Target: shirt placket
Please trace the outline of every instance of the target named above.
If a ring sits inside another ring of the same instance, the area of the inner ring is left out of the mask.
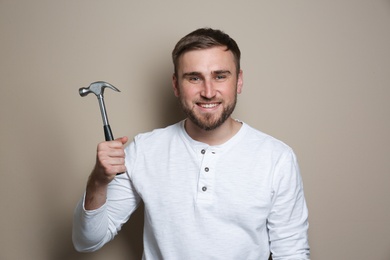
[[[199,178],[197,190],[198,195],[197,198],[198,203],[211,203],[213,200],[215,185],[216,163],[218,154],[217,149],[210,147],[200,149],[199,153],[202,158],[200,166]]]

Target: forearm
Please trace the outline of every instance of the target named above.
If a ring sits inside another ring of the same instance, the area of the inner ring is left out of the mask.
[[[103,159],[98,161],[88,180],[85,193],[75,209],[73,223],[73,242],[76,250],[85,252],[94,251],[102,247],[106,243],[114,238],[121,228],[122,225],[129,219],[130,215],[136,208],[141,199],[133,188],[129,175],[126,173],[120,175],[116,175],[117,172],[122,172],[126,170],[125,166],[116,166],[107,171],[106,162],[107,158],[103,155]],[[117,162],[122,164],[123,160],[119,158]],[[112,159],[114,164],[117,159]]]
[[[88,181],[86,189],[86,193],[85,197],[84,206],[86,210],[93,210],[97,209],[101,207],[106,203],[107,197],[108,184],[102,183],[95,178],[93,173],[91,175]]]
[[[100,207],[92,210],[87,210],[86,203],[90,199],[87,199],[87,191],[76,207],[74,214],[73,225],[73,243],[76,250],[84,252],[94,251],[99,249],[106,243],[114,238],[120,230],[122,225],[129,219],[130,215],[137,207],[140,201],[140,198],[132,188],[128,175],[126,174],[119,175],[110,183],[105,191],[101,193],[97,192],[90,193],[95,197],[91,199],[91,201],[94,207],[103,203]],[[88,183],[92,183],[89,179]]]
[[[108,211],[109,203],[107,203],[108,187],[109,183],[104,181],[100,176],[96,166],[90,175],[87,184],[85,194],[76,207],[74,214],[72,239],[76,250],[83,252],[89,252],[97,250],[113,238],[112,232],[110,232],[110,217]]]

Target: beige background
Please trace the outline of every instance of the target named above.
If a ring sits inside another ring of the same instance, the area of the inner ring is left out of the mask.
[[[245,84],[234,116],[284,141],[294,148],[299,158],[310,215],[310,239],[313,260],[343,259],[365,260],[369,259],[390,260],[390,157],[390,0],[324,1],[142,1],[117,1],[83,0],[54,1],[0,0],[0,112],[1,118],[0,147],[0,259],[139,259],[141,254],[142,212],[138,211],[115,240],[96,253],[82,254],[74,252],[71,242],[71,225],[73,209],[83,190],[89,172],[94,163],[96,144],[104,138],[97,100],[93,95],[81,99],[77,89],[98,80],[108,81],[123,92],[119,93],[107,90],[105,97],[110,122],[115,136],[129,136],[173,123],[181,118],[170,84],[172,70],[170,52],[178,39],[196,28],[206,26],[223,29],[233,37],[241,47]]]

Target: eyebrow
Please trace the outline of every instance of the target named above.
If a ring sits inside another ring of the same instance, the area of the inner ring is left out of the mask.
[[[199,72],[194,71],[194,72],[183,73],[182,77],[183,75],[183,77],[194,76],[198,76],[202,74]]]
[[[213,71],[212,74],[230,74],[232,73],[228,70],[216,70],[218,71]]]
[[[194,71],[192,72],[183,73],[182,77],[195,76],[199,76],[203,74],[200,72]],[[212,71],[211,74],[229,74],[230,76],[231,72],[228,70],[215,70],[217,71]]]

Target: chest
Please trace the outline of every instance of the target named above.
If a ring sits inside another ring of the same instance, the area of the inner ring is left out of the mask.
[[[260,156],[242,156],[238,159],[234,152],[229,153],[208,148],[201,148],[194,150],[183,149],[179,151],[170,149],[164,153],[161,151],[153,155],[145,154],[137,162],[133,182],[137,191],[143,200],[147,211],[152,211],[171,219],[183,218],[179,220],[190,218],[196,213],[200,214],[204,212],[213,216],[217,215],[223,218],[240,220],[249,216],[254,216],[257,220],[266,218],[270,210],[271,202],[272,165],[267,159]]]

